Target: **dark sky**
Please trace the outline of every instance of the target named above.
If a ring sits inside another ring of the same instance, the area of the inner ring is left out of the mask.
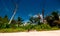
[[[4,17],[6,14],[7,14],[10,19],[13,13],[14,7],[15,7],[14,3],[17,3],[18,5],[18,9],[16,14],[14,18],[16,19],[18,16],[22,17],[24,20],[28,20],[31,15],[35,15],[39,13],[41,14],[42,10],[42,7],[44,7],[45,11],[45,15],[48,14],[49,14],[53,11],[57,11],[56,10],[60,11],[60,0],[0,0],[0,16]],[[44,5],[43,6],[43,4],[44,4]]]

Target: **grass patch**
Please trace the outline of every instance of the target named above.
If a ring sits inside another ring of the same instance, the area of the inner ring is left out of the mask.
[[[0,29],[0,32],[2,33],[6,33],[9,32],[7,33],[12,32],[25,32],[27,30],[20,28],[13,28],[15,29],[11,28],[8,28],[4,29]]]

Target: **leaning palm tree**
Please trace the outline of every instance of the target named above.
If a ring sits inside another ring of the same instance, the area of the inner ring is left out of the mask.
[[[8,24],[10,24],[14,17],[17,11],[18,6],[15,2],[15,9],[12,11],[14,12]]]

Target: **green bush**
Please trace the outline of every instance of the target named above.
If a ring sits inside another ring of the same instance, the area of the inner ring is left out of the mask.
[[[10,24],[0,24],[0,28],[2,29],[3,28],[10,28]]]
[[[34,29],[38,31],[42,30],[40,25],[37,25],[33,28],[36,28]]]
[[[3,29],[1,28],[6,28],[6,24],[0,24],[0,28]]]
[[[26,29],[32,29],[34,27],[31,25],[27,25],[23,27]]]
[[[36,28],[34,29],[39,31],[42,30],[48,30],[52,28],[48,25],[46,24],[40,24],[42,25],[37,25],[33,28]]]

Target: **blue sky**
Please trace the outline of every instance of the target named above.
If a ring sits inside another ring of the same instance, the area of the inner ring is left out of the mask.
[[[41,14],[42,11],[42,8],[44,6],[44,9],[45,9],[45,13],[44,13],[46,15],[46,14],[50,14],[52,11],[56,11],[56,10],[60,11],[60,0],[14,0],[12,1],[12,0],[0,0],[0,16],[4,17],[7,14],[10,19],[13,13],[13,11],[15,6],[14,6],[14,3],[17,3],[18,4],[18,9],[17,12],[14,18],[17,19],[18,16],[22,17],[24,20],[28,20],[31,15],[35,15],[39,13]],[[44,5],[43,5],[44,4]]]

